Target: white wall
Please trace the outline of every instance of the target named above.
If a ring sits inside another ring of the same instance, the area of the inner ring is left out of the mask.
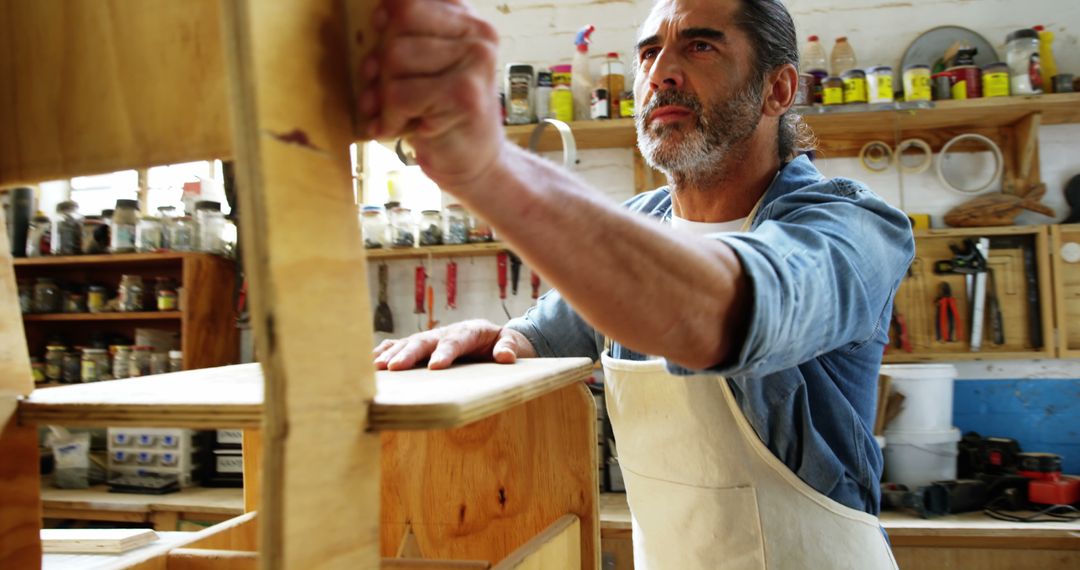
[[[1080,74],[1080,2],[1073,0],[935,0],[931,1],[839,0],[792,0],[787,3],[795,19],[801,42],[811,33],[821,36],[828,49],[836,36],[848,35],[861,65],[885,64],[897,67],[905,49],[920,33],[939,25],[959,25],[975,30],[993,44],[1003,60],[1005,35],[1014,29],[1042,24],[1056,33],[1055,53],[1059,71]],[[573,35],[580,26],[591,23],[597,26],[592,49],[596,71],[606,51],[619,51],[627,62],[639,26],[650,9],[651,0],[479,0],[472,3],[481,15],[493,22],[501,34],[500,65],[513,61],[545,66],[571,61]],[[907,211],[933,214],[936,220],[950,208],[970,198],[943,188],[932,171],[900,180],[895,170],[880,174],[867,173],[855,159],[819,160],[818,167],[828,176],[847,176],[864,181],[893,205],[906,207]],[[1058,210],[1060,220],[1067,213],[1062,192],[1066,180],[1080,172],[1080,125],[1042,127],[1040,135],[1041,169],[1049,193],[1043,202]],[[481,318],[506,321],[498,301],[493,257],[459,261],[459,310],[435,312],[441,321]],[[620,202],[632,195],[633,174],[630,150],[581,151],[578,170],[585,180]],[[416,331],[412,310],[412,262],[391,262],[391,285],[404,286],[391,295],[391,304],[399,323],[401,334]],[[514,315],[528,307],[528,273],[525,269],[518,298],[507,303]],[[436,297],[444,300],[444,263],[436,262]],[[1017,223],[1049,223],[1046,217],[1024,213]],[[371,281],[373,302],[376,283]]]

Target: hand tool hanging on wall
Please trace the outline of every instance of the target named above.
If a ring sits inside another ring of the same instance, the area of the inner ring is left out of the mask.
[[[998,297],[994,270],[988,267],[988,308],[990,315],[992,338],[993,343],[999,346],[1005,344],[1003,316],[1001,311]]]
[[[532,270],[531,275],[531,290],[532,288],[531,297],[533,300],[537,300],[539,297],[539,293],[541,282],[539,274]]]
[[[422,319],[418,316],[425,313],[424,303],[425,299],[426,271],[424,265],[421,264],[416,267],[415,274],[415,280],[414,295],[415,305],[414,312],[417,316],[417,329],[424,330],[422,326]]]
[[[392,313],[387,301],[388,279],[388,267],[386,263],[381,263],[378,268],[378,299],[379,303],[376,309],[374,319],[374,329],[378,332],[393,333],[394,327]]]
[[[910,342],[906,320],[902,314],[896,310],[895,305],[892,312],[892,325],[891,323],[893,345],[898,348],[908,353],[913,352],[913,348]]]
[[[518,293],[518,288],[520,277],[520,273],[522,262],[520,258],[516,254],[509,252],[508,254],[510,266],[511,286],[511,292],[515,297]]]
[[[456,303],[457,285],[457,264],[452,261],[447,263],[446,272],[446,287],[447,309],[457,309]]]
[[[434,317],[434,290],[433,286],[429,285],[427,287],[427,309],[428,313],[427,330],[432,330],[438,325],[438,321]]]
[[[952,294],[951,286],[946,282],[941,282],[940,287],[940,294],[936,302],[938,310],[938,317],[936,323],[936,339],[941,342],[955,342],[958,336],[963,336],[961,319],[957,307],[956,301]]]
[[[980,238],[972,245],[978,260],[979,271],[976,273],[973,297],[968,298],[972,306],[970,351],[975,352],[981,351],[985,316],[987,269],[987,261],[989,254],[989,238]]]
[[[498,253],[497,260],[497,275],[500,299],[502,303],[502,307],[506,315],[507,319],[511,319],[509,311],[505,302],[506,298],[507,275],[508,255],[506,252]]]
[[[1034,237],[1006,236],[990,238],[991,247],[995,249],[1021,249],[1023,253],[1024,268],[1027,290],[1027,306],[1029,335],[1032,348],[1041,349],[1044,345],[1041,310],[1038,286],[1038,275],[1035,260],[1035,250]]]

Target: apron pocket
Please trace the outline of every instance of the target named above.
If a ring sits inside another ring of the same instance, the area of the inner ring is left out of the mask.
[[[649,478],[623,469],[632,516],[635,570],[697,569],[760,570],[766,567],[755,487],[704,488]]]

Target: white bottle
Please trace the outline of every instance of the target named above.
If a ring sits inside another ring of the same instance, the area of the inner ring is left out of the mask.
[[[593,77],[590,69],[588,51],[588,47],[591,40],[590,36],[595,30],[595,26],[587,25],[578,32],[575,39],[576,50],[572,62],[571,88],[574,101],[574,120],[589,120],[591,116],[591,99],[594,86]]]

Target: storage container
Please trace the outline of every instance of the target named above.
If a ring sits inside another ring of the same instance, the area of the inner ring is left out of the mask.
[[[960,429],[950,428],[945,430],[925,431],[903,431],[887,430],[885,434],[888,444],[883,450],[885,459],[885,482],[904,484],[912,490],[936,481],[956,479],[958,448],[957,443],[961,438]]]
[[[958,372],[952,364],[912,364],[910,365],[887,365],[881,367],[881,374],[892,378],[892,389],[905,396],[900,413],[887,426],[887,431],[936,431],[947,430],[952,427],[953,393],[953,384]]]

